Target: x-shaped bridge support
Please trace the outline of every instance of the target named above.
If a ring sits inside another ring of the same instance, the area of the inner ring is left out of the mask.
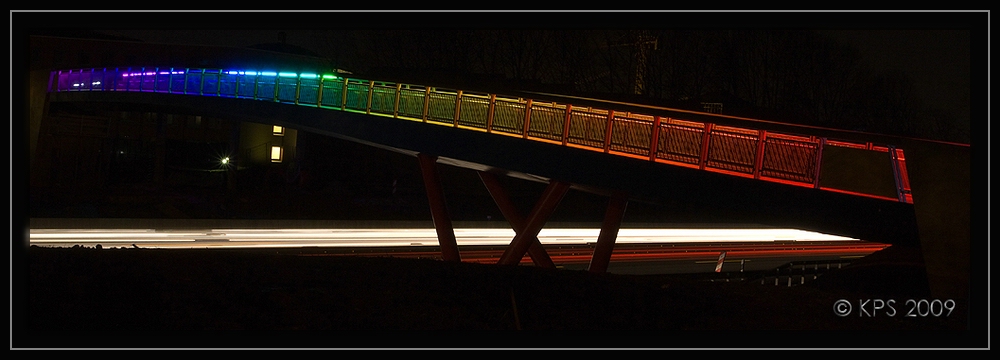
[[[555,268],[555,265],[537,238],[537,234],[555,209],[569,188],[569,184],[553,180],[547,187],[526,221],[521,215],[509,198],[503,187],[492,173],[479,171],[479,176],[510,225],[515,231],[516,235],[499,260],[498,264],[510,265],[519,263],[526,250],[536,266],[547,268]]]
[[[523,217],[511,201],[506,191],[493,173],[480,171],[479,176],[506,219],[516,234],[497,262],[501,265],[517,265],[527,252],[535,265],[544,268],[555,268],[554,263],[536,237],[569,189],[570,184],[552,179],[527,217]],[[445,261],[460,261],[454,230],[447,209],[436,166],[436,156],[417,154],[442,254]],[[611,196],[588,271],[595,273],[606,272],[627,203],[624,193]]]
[[[494,174],[480,171],[479,175],[505,217],[517,234],[497,263],[504,265],[517,264],[527,251],[535,265],[545,268],[554,268],[555,266],[550,257],[542,246],[537,236],[543,226],[569,188],[569,184],[559,181],[551,181],[531,212],[527,220],[523,219]],[[589,268],[589,272],[600,273],[606,272],[617,235],[627,204],[625,194],[617,194],[611,197]]]

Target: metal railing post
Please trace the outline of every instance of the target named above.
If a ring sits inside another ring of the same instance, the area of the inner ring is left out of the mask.
[[[259,98],[259,92],[258,94],[259,87],[259,83],[260,73],[255,71],[254,76],[254,87],[253,96],[254,100],[258,100]]]
[[[141,92],[143,91],[144,79],[145,73],[145,69],[143,66],[140,71],[140,78],[139,87],[138,91]]]
[[[130,91],[130,89],[131,79],[129,79],[126,81],[125,90],[126,92]],[[131,78],[132,74],[131,73],[131,67],[130,67],[126,69],[126,74]],[[186,82],[185,80],[185,84],[186,86]],[[186,72],[185,75],[186,77]]]
[[[221,90],[222,76],[223,70],[219,68],[218,78],[217,76],[216,95],[217,97],[221,97]]]
[[[609,153],[611,142],[611,135],[613,128],[614,114],[614,110],[609,110],[608,113],[604,143],[604,147],[603,149],[605,153]]]
[[[199,90],[198,92],[200,96],[204,94],[205,70],[207,69],[202,68],[201,71]],[[141,83],[143,82],[140,82],[140,89],[141,87]]]
[[[238,99],[239,98],[241,98],[240,91],[240,84],[243,78],[245,73],[244,74],[240,74],[240,72],[236,72],[236,79],[234,82],[234,97]]]
[[[191,68],[184,68],[184,88],[183,90],[185,95],[187,95],[187,83],[188,77],[191,73]],[[128,87],[128,83],[126,83],[125,88],[127,91]],[[128,72],[132,72],[132,68],[129,68]]]
[[[398,118],[398,112],[399,104],[401,93],[401,88],[402,84],[397,83],[396,85],[395,92],[394,103],[393,116],[394,118]]]
[[[427,122],[428,111],[429,105],[429,97],[431,89],[430,87],[425,87],[425,94],[423,106],[422,116],[422,120],[423,122]]]
[[[704,170],[707,164],[709,145],[711,139],[710,134],[714,125],[710,123],[705,123],[703,137],[701,154],[700,155],[699,168]]]
[[[763,157],[763,153],[765,149],[765,144],[767,132],[764,130],[758,130],[758,144],[756,154],[754,169],[754,179],[759,179],[762,166]]]
[[[897,197],[900,202],[906,202],[905,195],[903,189],[902,181],[899,167],[897,155],[895,150],[895,146],[889,144],[888,151],[890,156],[890,160],[893,173],[894,181],[896,187]]]
[[[372,100],[373,96],[374,82],[375,81],[369,80],[369,83],[367,95],[366,110],[366,114],[370,114]]]
[[[653,128],[652,129],[650,151],[650,161],[655,161],[658,148],[658,142],[661,124],[661,116],[654,116]]]
[[[154,70],[154,79],[153,92],[157,92],[158,78],[159,73],[159,69],[157,66]]]
[[[912,191],[909,180],[906,165],[905,154],[903,150],[898,148],[894,150],[897,165],[899,172],[899,176],[902,193],[902,201],[911,204],[913,203]]]
[[[492,133],[492,127],[494,116],[496,98],[496,94],[490,94],[490,98],[489,102],[487,118],[487,124],[486,129],[487,133]]]
[[[533,100],[528,98],[525,107],[525,114],[523,132],[523,138],[527,139],[530,126],[531,113],[531,109]]]
[[[320,74],[319,79],[317,94],[317,104],[316,102],[317,107],[322,107],[323,92],[324,92],[325,85],[324,76]]]
[[[824,138],[820,138],[817,147],[816,163],[815,167],[814,182],[813,187],[819,190],[820,186],[820,179],[822,160],[823,149],[827,140],[824,136]]]
[[[344,80],[342,88],[341,110],[346,111],[347,96],[348,90],[349,79],[345,77]]]
[[[296,87],[294,103],[295,105],[299,105],[299,99],[301,87],[301,73],[297,73],[296,83]]]
[[[456,96],[456,100],[454,118],[454,127],[458,127],[458,122],[460,115],[460,110],[462,94],[463,94],[462,90],[458,90]]]
[[[567,104],[565,111],[565,117],[563,130],[562,143],[563,146],[567,145],[568,139],[569,130],[570,126],[572,109],[572,104]]]
[[[280,102],[279,95],[280,85],[279,87],[280,81],[279,82],[280,76],[280,74],[275,74],[274,79],[273,77],[274,87],[273,96],[272,101],[276,102]]]

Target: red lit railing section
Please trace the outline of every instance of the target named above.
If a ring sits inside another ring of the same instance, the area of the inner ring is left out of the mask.
[[[820,148],[818,140],[806,137],[772,133],[761,131],[763,149],[759,150],[758,161],[756,177],[767,180],[771,179],[776,180],[799,182],[807,184],[816,184],[816,176],[819,165],[818,160],[820,156]]]
[[[448,126],[596,151],[661,163],[780,183],[912,203],[903,150],[890,146],[813,137],[799,134],[788,134],[607,109],[602,109],[491,94],[407,84],[341,77],[336,75],[191,68],[130,68],[126,69],[77,69],[52,72],[49,90],[53,92],[92,91],[135,91],[253,99],[374,115]],[[893,174],[896,197],[822,186],[820,180],[824,147],[835,147],[885,153]]]

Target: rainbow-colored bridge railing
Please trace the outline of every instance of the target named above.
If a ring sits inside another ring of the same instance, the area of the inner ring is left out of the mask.
[[[397,118],[515,137],[663,163],[779,183],[912,203],[903,150],[892,146],[836,140],[799,134],[788,134],[614,110],[538,101],[494,94],[344,77],[333,74],[190,68],[101,68],[55,71],[51,73],[49,92],[83,91],[116,91],[149,92],[252,99]],[[891,166],[896,190],[896,197],[819,186],[824,149],[828,147],[851,148],[887,154],[885,166]]]

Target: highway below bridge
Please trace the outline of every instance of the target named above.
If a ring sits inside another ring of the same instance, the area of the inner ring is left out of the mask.
[[[607,272],[622,274],[661,274],[771,271],[790,263],[808,261],[817,266],[840,268],[854,260],[884,249],[891,245],[799,230],[755,227],[731,228],[650,227],[634,228],[628,226],[619,231],[615,249],[611,256]],[[306,256],[355,256],[442,259],[434,228],[243,229],[239,228],[205,229],[62,229],[30,229],[30,246],[59,248],[84,247],[92,248],[159,249],[267,249]],[[587,270],[600,232],[599,228],[569,228],[555,224],[539,233],[538,238],[558,269]],[[510,229],[485,228],[455,228],[463,263],[496,264],[515,233]],[[519,263],[528,266],[532,265],[531,259],[525,256]]]

